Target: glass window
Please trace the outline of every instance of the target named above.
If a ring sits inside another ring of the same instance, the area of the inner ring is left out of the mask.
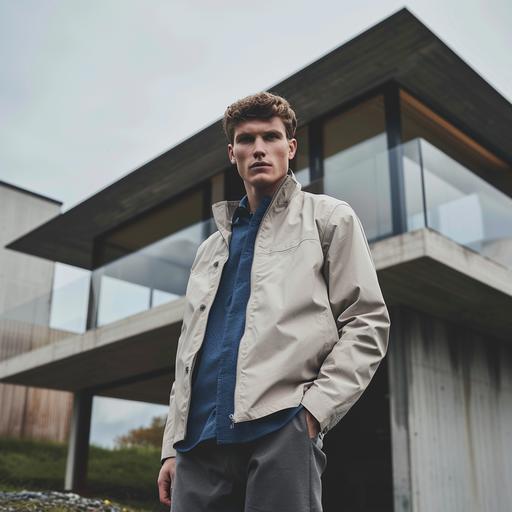
[[[295,157],[290,163],[290,167],[294,173],[296,178],[303,187],[307,186],[310,182],[309,161],[309,130],[307,125],[296,130],[297,150]]]
[[[504,170],[510,171],[507,164],[407,93],[401,91],[403,146],[403,155],[405,183],[414,181],[415,187],[406,187],[406,198],[416,197],[415,203],[424,207],[416,210],[416,218],[409,216],[409,230],[425,224],[424,217],[428,227],[437,231],[449,238],[507,266],[512,268],[512,199],[492,184],[493,176],[502,175]],[[420,171],[422,180],[416,180]],[[424,202],[419,198],[424,195]]]
[[[444,153],[490,183],[499,188],[504,172],[508,175],[512,170],[511,166],[499,158],[411,95],[405,91],[400,90],[400,98],[402,137],[403,143],[419,138],[424,139]]]
[[[389,158],[387,150],[387,138],[385,124],[384,97],[380,95],[361,103],[327,120],[323,127],[323,162],[324,170],[323,189],[324,193],[348,202],[354,209],[362,221],[368,240],[390,235],[392,230],[389,170]]]
[[[123,225],[108,233],[97,241],[98,258],[95,262],[95,266],[103,265],[145,247],[154,242],[165,238],[171,234],[202,220],[204,196],[204,187],[187,192],[180,197],[174,198],[168,203],[156,208],[149,213],[131,221],[127,224]]]

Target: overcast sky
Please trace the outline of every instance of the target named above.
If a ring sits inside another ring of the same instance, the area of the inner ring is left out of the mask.
[[[508,100],[512,99],[512,0],[420,0],[404,2],[388,0],[331,1],[313,0],[241,2],[228,0],[175,2],[156,0],[0,0],[0,179],[62,201],[63,212],[219,118],[227,105],[240,97],[270,87],[405,6]],[[120,401],[116,411],[112,401],[95,400],[92,440],[108,445],[115,433],[150,421],[151,412],[161,412],[163,408],[131,407]]]

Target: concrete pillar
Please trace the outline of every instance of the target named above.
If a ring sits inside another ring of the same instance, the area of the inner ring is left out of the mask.
[[[404,337],[405,330],[403,326],[405,311],[399,306],[389,306],[393,326],[390,332],[389,346],[387,355],[390,401],[391,439],[392,455],[394,512],[410,512],[414,509],[413,504],[411,473],[409,410],[410,369],[407,364],[408,344],[409,340]]]
[[[89,442],[93,394],[88,391],[81,391],[74,394],[73,409],[71,423],[66,468],[64,488],[68,491],[80,492],[85,488],[86,482],[89,447]]]

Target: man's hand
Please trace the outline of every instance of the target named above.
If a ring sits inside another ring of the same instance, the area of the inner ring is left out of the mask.
[[[166,459],[163,464],[159,473],[158,479],[157,481],[159,493],[159,499],[161,503],[169,507],[171,506],[171,491],[172,483],[174,480],[176,468],[176,457],[171,457]]]
[[[306,415],[306,419],[308,431],[308,434],[311,439],[317,436],[320,431],[320,425],[318,421],[309,411],[309,410],[304,407]]]

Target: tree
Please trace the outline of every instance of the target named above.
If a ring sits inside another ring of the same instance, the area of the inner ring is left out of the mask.
[[[164,429],[165,428],[166,416],[154,416],[149,427],[142,427],[130,430],[127,434],[121,436],[117,436],[114,442],[117,448],[144,447],[153,447],[160,448],[161,446]]]

